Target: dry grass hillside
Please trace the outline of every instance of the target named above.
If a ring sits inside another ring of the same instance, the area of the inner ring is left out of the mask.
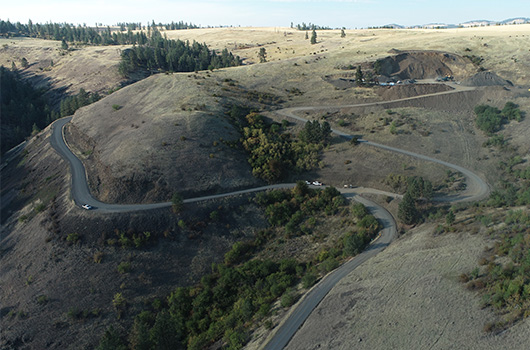
[[[500,334],[487,333],[483,331],[485,324],[496,319],[490,309],[481,309],[479,298],[475,298],[471,292],[465,289],[459,279],[459,275],[474,268],[485,247],[494,244],[483,234],[458,233],[435,236],[433,225],[424,225],[419,229],[412,230],[386,250],[360,267],[337,285],[311,315],[286,348],[290,350],[301,349],[404,349],[526,349],[529,341],[530,323],[529,319]]]
[[[241,136],[225,115],[231,104],[253,107],[271,119],[281,122],[280,108],[302,106],[330,107],[299,113],[309,119],[327,120],[336,128],[371,140],[439,158],[472,169],[494,186],[501,178],[499,163],[517,153],[530,162],[530,91],[530,25],[442,30],[347,30],[343,39],[338,31],[318,31],[318,43],[311,46],[304,33],[288,28],[218,28],[163,32],[170,38],[203,42],[215,49],[228,48],[245,60],[242,67],[189,73],[158,74],[125,87],[76,112],[66,131],[66,139],[86,166],[92,193],[102,201],[128,203],[167,201],[175,191],[187,197],[224,192],[264,184],[253,175],[243,150],[233,145]],[[107,326],[119,324],[123,333],[131,328],[134,315],[165,296],[178,285],[192,284],[228,251],[234,242],[250,237],[268,225],[261,209],[249,204],[245,197],[187,207],[180,217],[165,210],[123,215],[107,215],[83,210],[73,205],[68,189],[70,181],[67,165],[49,146],[49,128],[31,139],[26,151],[2,170],[2,221],[0,267],[2,333],[0,347],[10,349],[37,348],[94,348]],[[497,335],[483,332],[484,323],[496,318],[492,311],[480,309],[478,294],[467,290],[457,276],[472,269],[491,240],[486,230],[460,224],[457,232],[435,235],[436,222],[429,222],[406,233],[381,254],[362,265],[331,292],[289,345],[288,349],[413,348],[523,349],[529,341],[528,319]],[[116,71],[119,60],[118,47],[81,47],[63,55],[57,42],[29,39],[0,39],[0,63],[8,66],[25,56],[31,65],[23,72],[55,87],[75,94],[81,87],[89,91],[105,91],[121,83]],[[322,154],[319,168],[303,174],[293,174],[286,180],[315,179],[340,187],[349,184],[393,191],[385,180],[389,174],[421,175],[437,185],[449,181],[445,168],[362,145],[354,147],[336,136]],[[482,102],[501,108],[506,101],[514,101],[527,117],[507,124],[501,130],[510,144],[508,148],[482,147],[487,138],[476,126],[473,108]],[[369,73],[373,61],[391,56],[392,73],[422,80],[421,84],[366,88],[352,84],[357,64]],[[514,84],[468,87],[465,91],[394,102],[390,100],[451,91],[459,85],[435,83],[436,75],[453,75],[458,83],[472,77],[480,83],[485,81],[475,75],[481,67]],[[141,248],[124,248],[119,245],[120,234],[136,235],[151,231],[154,239]],[[128,299],[123,319],[111,303],[118,292]],[[277,255],[309,254],[310,248],[284,246]],[[379,195],[376,199],[396,215],[398,202]],[[256,63],[259,48],[266,47],[268,63]],[[372,106],[341,108],[335,106],[380,101]],[[458,214],[457,222],[474,215],[470,207]],[[298,133],[303,124],[293,122],[287,131]],[[465,56],[483,57],[479,68]],[[258,348],[262,339],[257,335],[248,348]],[[272,328],[278,324],[281,313],[273,317]]]
[[[379,30],[347,31],[345,39],[336,31],[318,31],[318,44],[311,45],[302,32],[287,29],[237,28],[205,29],[163,32],[167,37],[204,42],[217,49],[227,47],[245,59],[246,64],[254,63],[259,47],[266,47],[269,62],[209,72],[157,75],[119,91],[99,102],[78,112],[73,119],[71,143],[87,154],[93,191],[103,200],[125,202],[167,200],[176,189],[186,194],[224,191],[257,183],[251,177],[242,154],[230,149],[220,141],[238,139],[236,132],[223,118],[222,104],[253,105],[263,110],[271,110],[286,106],[330,106],[375,101],[385,101],[440,91],[448,88],[442,85],[424,85],[385,87],[370,89],[340,84],[353,77],[355,65],[360,64],[369,71],[374,60],[402,53],[396,73],[418,79],[432,79],[439,75],[450,74],[460,81],[477,74],[478,70],[464,55],[476,55],[484,58],[481,66],[516,84],[526,82],[530,52],[522,50],[530,40],[530,25],[450,30]],[[489,103],[501,107],[508,98],[527,109],[528,93],[523,89],[487,88],[478,86],[476,91],[361,109],[318,111],[307,117],[328,119],[333,122],[345,121],[349,130],[367,138],[415,150],[419,146],[426,154],[438,154],[440,158],[471,166],[488,175],[498,160],[478,162],[489,155],[474,152],[485,139],[474,127],[472,109],[478,103]],[[388,173],[396,171],[409,161],[403,159],[381,173],[376,166],[375,174],[352,170],[352,175],[337,174],[325,168],[312,175],[330,183],[339,185],[344,181],[380,183]],[[371,157],[351,157],[361,170],[374,165]],[[389,134],[388,117],[402,124],[397,135]],[[335,168],[338,160],[330,156],[337,151],[326,152],[325,162]],[[393,108],[411,107],[392,115],[386,115],[385,110]],[[499,59],[509,51],[511,59]],[[187,166],[178,166],[181,159]]]
[[[29,38],[0,38],[0,64],[10,69],[13,63],[21,70],[24,76],[30,79],[34,85],[48,89],[53,89],[72,94],[77,94],[80,88],[90,92],[106,93],[111,89],[119,86],[122,80],[117,71],[117,67],[120,57],[120,47],[92,47],[88,46],[72,47],[67,51],[61,49],[61,42]],[[21,64],[22,57],[27,59],[29,66],[24,69]]]
[[[102,201],[138,203],[169,200],[175,191],[188,197],[203,193],[227,192],[231,189],[249,187],[262,183],[252,176],[243,153],[230,147],[227,143],[239,139],[238,133],[225,117],[223,108],[208,89],[221,90],[205,73],[191,74],[157,75],[122,89],[102,100],[77,112],[69,129],[68,139],[71,144],[78,145],[79,152],[85,156],[93,191]]]
[[[223,28],[165,32],[169,38],[205,42],[213,48],[219,49],[227,47],[251,64],[258,61],[259,48],[265,47],[269,61],[278,61],[321,54],[354,64],[386,57],[389,50],[432,50],[455,53],[462,55],[476,55],[484,58],[484,67],[517,84],[528,84],[530,72],[530,50],[530,25],[525,25],[466,28],[437,30],[415,29],[392,30],[388,29],[362,30],[345,30],[346,37],[341,39],[339,30],[317,31],[317,45],[310,45],[308,40],[304,40],[305,32],[287,28]]]

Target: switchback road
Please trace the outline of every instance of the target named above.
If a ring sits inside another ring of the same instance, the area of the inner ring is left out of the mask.
[[[321,282],[314,286],[291,311],[290,315],[284,320],[266,342],[263,349],[272,350],[278,350],[284,348],[309,315],[336,283],[364,262],[381,251],[395,239],[397,230],[395,220],[389,212],[375,203],[355,194],[371,192],[380,193],[382,191],[363,188],[353,189],[339,189],[344,195],[364,204],[370,211],[383,225],[383,229],[378,239],[371,243],[367,250],[349,261],[323,278]],[[95,211],[105,213],[119,213],[169,207],[171,202],[148,204],[110,204],[101,202],[92,197],[89,190],[85,168],[82,163],[71,151],[65,142],[63,128],[72,119],[69,117],[58,120],[54,123],[50,142],[60,155],[70,163],[72,180],[71,189],[73,199],[77,205],[89,204],[95,207]],[[466,190],[455,196],[438,199],[445,202],[474,201],[485,198],[489,192],[489,188],[485,181],[471,171],[457,165],[420,154],[368,141],[360,140],[362,144],[440,164],[460,172],[466,177]],[[404,101],[434,95],[448,94],[468,90],[472,88],[458,88],[453,90],[415,97],[389,101],[338,106],[298,107],[275,111],[281,115],[307,123],[307,119],[297,116],[296,112],[311,110],[320,110],[388,104],[394,102]],[[222,194],[186,199],[183,203],[189,203],[272,189],[285,188],[291,188],[296,184],[277,184]],[[332,128],[332,132],[344,138],[350,139],[354,136]]]

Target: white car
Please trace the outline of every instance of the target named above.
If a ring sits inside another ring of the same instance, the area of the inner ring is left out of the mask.
[[[313,181],[313,183],[312,184],[316,186],[321,186],[324,184],[318,181]]]
[[[305,181],[306,185],[310,185],[313,184],[309,181]]]
[[[94,209],[93,208],[92,206],[88,204],[84,204],[83,206],[82,204],[82,208],[88,210]]]

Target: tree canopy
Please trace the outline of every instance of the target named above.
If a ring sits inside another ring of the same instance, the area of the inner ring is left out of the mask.
[[[206,44],[201,44],[194,41],[191,45],[189,41],[173,40],[165,38],[158,31],[154,31],[150,38],[142,37],[141,43],[123,51],[119,68],[120,74],[125,77],[129,77],[135,71],[141,70],[151,73],[160,71],[179,72],[188,72],[241,65],[241,61],[239,57],[232,54],[225,48],[219,56],[214,50],[209,50]]]

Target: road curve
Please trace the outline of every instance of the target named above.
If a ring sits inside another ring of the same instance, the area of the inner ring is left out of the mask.
[[[451,196],[439,197],[435,198],[436,201],[449,202],[456,202],[475,201],[483,199],[487,197],[490,191],[488,184],[479,176],[473,172],[460,166],[441,160],[421,154],[389,146],[365,140],[359,139],[360,143],[392,152],[407,155],[419,159],[439,164],[460,172],[466,177],[466,189],[457,195]],[[325,109],[334,109],[356,107],[376,105],[414,99],[429,96],[454,93],[462,91],[461,89],[443,92],[402,99],[383,102],[366,103],[353,105],[325,106],[311,107],[300,107],[288,108],[276,111],[280,115],[303,122],[307,122],[308,120],[295,114],[295,112],[301,111]],[[349,140],[353,138],[354,136],[336,129],[330,129],[333,133]]]
[[[279,325],[275,333],[271,334],[265,342],[263,349],[268,350],[279,350],[284,348],[314,309],[323,299],[335,284],[352,271],[371,257],[383,250],[396,236],[396,225],[395,220],[390,213],[373,202],[356,195],[353,199],[364,204],[383,225],[384,229],[377,241],[371,243],[368,249],[326,276],[323,280],[307,293],[299,303]],[[476,174],[469,170],[457,165],[413,152],[364,140],[359,140],[362,144],[409,156],[443,165],[460,172],[466,177],[466,190],[460,194],[452,196],[438,197],[434,200],[448,202],[455,202],[474,201],[484,199],[488,195],[490,190],[488,184]],[[298,107],[284,109],[276,111],[280,115],[303,122],[308,122],[305,118],[298,116],[294,113],[302,111],[371,106],[426,97],[465,91],[473,89],[464,88],[455,90],[390,101],[336,106]],[[350,139],[354,136],[332,128],[332,132],[346,139]]]
[[[94,207],[93,211],[104,213],[121,213],[170,207],[172,203],[166,202],[147,204],[112,204],[101,202],[91,196],[87,181],[87,175],[84,167],[81,161],[75,156],[67,145],[64,136],[64,126],[70,121],[72,117],[67,117],[55,121],[52,127],[52,134],[50,140],[51,145],[63,158],[69,162],[71,170],[71,187],[72,197],[75,203],[80,206],[84,204],[88,204]],[[225,197],[274,189],[293,188],[296,184],[292,183],[285,183],[265,186],[225,193],[185,199],[182,201],[185,203],[190,203],[211,200]]]
[[[304,296],[287,318],[282,321],[276,332],[267,339],[264,349],[283,349],[313,310],[336,284],[344,277],[371,257],[377,254],[392,242],[395,238],[397,233],[395,220],[389,212],[375,203],[355,194],[377,191],[363,188],[356,189],[339,189],[345,196],[364,204],[370,211],[383,225],[383,229],[379,237],[369,245],[368,249],[327,275]],[[63,128],[72,119],[68,116],[53,123],[50,142],[60,155],[70,163],[72,180],[71,186],[73,199],[77,205],[89,204],[95,207],[95,211],[119,213],[169,207],[171,202],[148,204],[111,204],[100,202],[91,196],[87,182],[87,177],[84,166],[68,147],[65,141]],[[363,144],[437,163],[461,172],[466,178],[467,188],[462,194],[443,198],[438,200],[450,202],[479,200],[485,198],[489,192],[489,187],[479,176],[469,170],[454,164],[416,153],[364,140],[360,140]],[[276,111],[278,114],[307,123],[307,119],[297,116],[295,112],[306,110],[331,109],[379,105],[425,97],[459,92],[466,89],[455,90],[390,101],[337,106],[301,107],[288,108]],[[278,184],[221,194],[185,199],[184,203],[196,202],[271,189],[292,188],[296,184]],[[350,140],[353,136],[332,128],[332,132]]]
[[[344,193],[345,197],[352,197],[352,199],[365,205],[370,212],[382,223],[383,227],[379,237],[371,243],[367,249],[327,275],[307,293],[303,297],[301,301],[294,307],[289,315],[279,325],[276,332],[269,337],[263,349],[268,350],[276,350],[283,349],[312,312],[334,286],[343,278],[363,263],[383,250],[394,240],[397,234],[396,224],[392,215],[385,209],[373,202],[356,194],[353,191]]]

